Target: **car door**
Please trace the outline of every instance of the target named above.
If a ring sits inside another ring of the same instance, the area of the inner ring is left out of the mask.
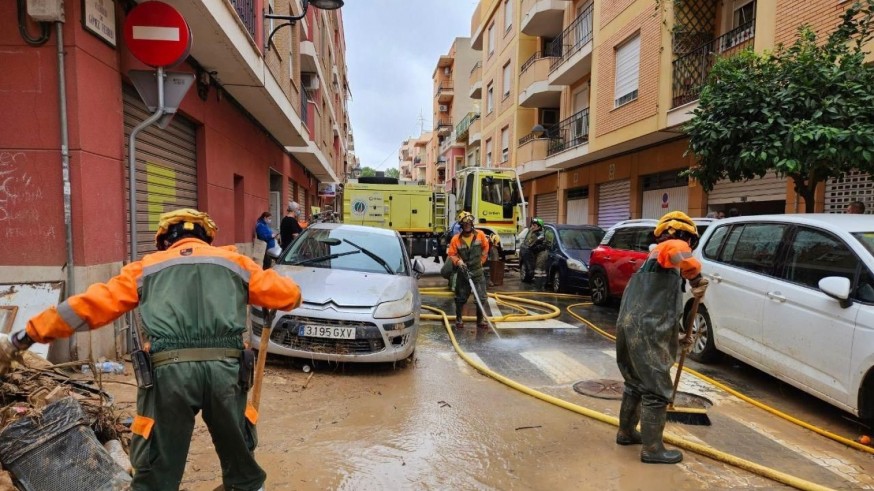
[[[629,262],[632,259],[631,254],[633,246],[636,240],[636,228],[630,227],[617,229],[608,243],[609,250],[602,256],[603,262],[603,266],[606,272],[611,295],[621,295],[623,292],[628,279],[621,279],[623,274],[628,274]]]
[[[628,246],[617,257],[616,267],[617,273],[614,278],[617,295],[621,295],[624,291],[631,277],[643,264],[646,260],[649,254],[649,247],[655,240],[652,227],[634,227],[630,229],[631,235]]]
[[[757,366],[761,362],[762,316],[763,309],[774,273],[775,264],[783,236],[789,228],[785,223],[737,223],[727,231],[728,235],[716,252],[705,247],[702,274],[711,282],[703,302],[709,313],[713,327],[713,334],[719,349]],[[711,237],[711,241],[718,236],[718,229]]]
[[[786,254],[779,271],[779,278],[768,279],[763,312],[762,361],[768,372],[790,380],[809,391],[842,404],[849,404],[849,362],[851,358],[855,321],[860,306],[856,303],[844,309],[838,300],[831,298],[818,288],[819,279],[830,276],[846,277],[854,283],[862,265],[859,258],[844,241],[828,231],[806,226],[798,226],[787,243]]]
[[[552,270],[554,266],[557,267],[560,262],[560,257],[561,253],[558,242],[558,236],[555,228],[548,226],[544,230],[545,239],[547,246],[548,256],[544,271],[548,272]]]

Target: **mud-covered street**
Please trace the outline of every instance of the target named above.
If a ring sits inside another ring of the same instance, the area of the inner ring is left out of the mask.
[[[639,447],[615,445],[615,427],[522,393],[478,372],[455,351],[445,328],[437,321],[424,321],[413,362],[390,365],[341,365],[315,363],[308,374],[302,367],[311,363],[271,356],[266,372],[256,456],[268,474],[267,489],[678,489],[783,488],[782,484],[748,471],[686,450],[681,465],[647,465],[639,462]],[[561,307],[561,317],[538,322],[498,323],[501,338],[470,326],[454,332],[460,348],[471,360],[534,390],[610,416],[618,414],[619,399],[586,396],[574,390],[574,384],[586,380],[621,380],[615,364],[613,343],[569,315],[565,307],[579,303],[572,310],[610,334],[617,309],[588,305],[585,297],[553,297],[543,293],[534,298]],[[774,416],[686,374],[679,390],[707,398],[712,426],[667,425],[667,435],[711,447],[728,455],[832,489],[874,488],[872,456],[830,440]],[[815,425],[852,439],[863,429],[848,416],[738,362],[728,359],[711,366],[691,365],[741,392]],[[199,418],[183,482],[183,489],[211,490],[221,486],[220,467],[208,432]],[[133,407],[134,388],[112,383],[117,405]],[[500,291],[531,290],[512,273]],[[447,297],[427,296],[424,303],[439,308],[451,308]],[[441,283],[436,276],[421,279],[422,288]],[[493,316],[507,308],[490,300]]]

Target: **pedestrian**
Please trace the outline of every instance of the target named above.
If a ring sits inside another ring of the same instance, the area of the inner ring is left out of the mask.
[[[865,214],[865,206],[863,202],[859,201],[853,201],[847,206],[846,211],[847,214]]]
[[[196,416],[201,410],[221,463],[224,489],[261,490],[267,475],[254,459],[257,412],[247,401],[247,385],[251,372],[241,368],[255,365],[241,363],[247,303],[273,309],[292,310],[300,305],[300,290],[294,282],[270,270],[264,270],[249,258],[235,252],[234,247],[215,247],[211,245],[218,229],[208,215],[191,208],[161,214],[155,239],[158,251],[124,266],[119,275],[105,283],[93,284],[82,294],[72,296],[56,307],[52,307],[30,319],[25,330],[12,335],[0,334],[0,375],[9,370],[11,361],[31,345],[69,337],[78,331],[103,327],[134,308],[139,308],[153,369],[151,387],[138,389],[136,414],[131,427],[130,457],[134,471],[132,490],[177,490],[182,480]]]
[[[522,279],[522,282],[528,283],[532,282],[536,273],[538,266],[542,269],[544,266],[548,255],[547,246],[544,230],[545,225],[543,220],[537,217],[533,218],[524,242],[524,247],[521,260],[527,265],[526,274]]]
[[[266,242],[266,248],[262,263],[263,270],[271,267],[273,261],[270,255],[270,251],[276,246],[276,238],[277,234],[271,229],[270,225],[272,221],[272,214],[266,211],[261,214],[256,223],[256,227],[255,231],[257,239]]]
[[[486,280],[483,266],[487,260],[489,249],[489,242],[484,232],[474,229],[474,216],[464,211],[460,219],[462,231],[451,239],[448,251],[448,258],[459,271],[454,291],[455,295],[456,319],[455,327],[459,329],[464,327],[462,310],[464,305],[472,293],[469,279],[473,281],[480,302],[486,302]],[[487,329],[488,325],[484,319],[485,314],[477,305],[476,322],[478,328]]]
[[[281,221],[280,226],[280,242],[283,249],[288,247],[291,243],[302,231],[298,219],[301,214],[300,205],[292,200],[287,207],[287,212]]]
[[[720,220],[726,218],[725,213],[724,211],[720,210],[716,212],[716,218]]]
[[[728,212],[728,216],[729,218],[734,217],[739,217],[740,215],[740,213],[738,209],[733,207],[734,208],[730,208]]]
[[[695,223],[683,212],[675,211],[662,216],[654,231],[657,244],[643,265],[631,278],[622,298],[617,324],[617,364],[625,382],[625,386],[619,416],[619,428],[615,442],[620,445],[643,444],[640,456],[641,461],[647,463],[679,463],[683,457],[681,451],[665,449],[663,442],[663,433],[666,421],[667,406],[671,400],[673,388],[670,372],[682,341],[685,350],[692,341],[692,332],[679,339],[679,329],[682,313],[682,282],[688,279],[694,296],[700,299],[706,291],[708,281],[700,275],[701,265],[692,255],[692,249],[697,245],[698,235]],[[639,420],[641,428],[640,433],[636,429]]]

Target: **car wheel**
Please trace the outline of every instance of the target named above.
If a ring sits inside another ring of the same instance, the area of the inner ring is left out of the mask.
[[[713,326],[707,310],[705,306],[700,305],[697,314],[693,327],[693,332],[696,336],[695,342],[688,356],[697,362],[706,363],[714,361],[718,355],[713,338]]]
[[[555,270],[553,270],[550,275],[549,279],[549,283],[552,293],[562,293],[564,290],[561,280],[561,276],[559,272]]]
[[[609,288],[606,276],[600,272],[595,272],[591,274],[589,281],[592,301],[595,305],[602,306],[606,305],[609,301]]]

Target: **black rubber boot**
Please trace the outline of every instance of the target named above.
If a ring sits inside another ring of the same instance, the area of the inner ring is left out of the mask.
[[[464,329],[463,314],[463,308],[464,304],[456,302],[455,307],[456,305],[456,311],[455,309],[456,314],[455,329]]]
[[[641,435],[643,446],[640,456],[642,462],[647,463],[655,463],[672,464],[681,462],[683,458],[683,454],[678,450],[669,450],[664,447],[663,440],[663,433],[666,422],[666,406],[643,406],[641,413]]]
[[[642,443],[641,433],[636,428],[640,419],[641,407],[640,405],[641,397],[624,392],[619,415],[619,429],[616,436],[616,443],[620,445],[633,445]]]

